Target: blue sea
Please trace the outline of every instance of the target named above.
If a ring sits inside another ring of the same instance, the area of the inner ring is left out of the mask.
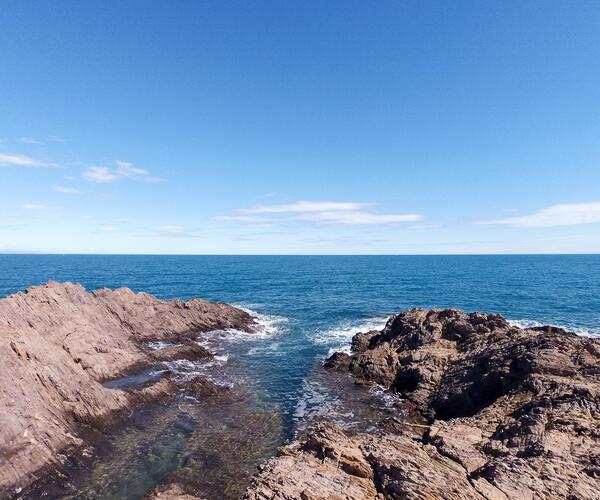
[[[411,307],[457,307],[465,310],[500,313],[518,325],[553,324],[586,335],[600,335],[600,255],[456,256],[111,256],[89,255],[0,255],[0,297],[49,280],[79,282],[88,289],[126,287],[151,293],[162,299],[198,297],[235,304],[255,313],[263,326],[262,334],[255,337],[242,336],[212,345],[225,365],[237,367],[231,375],[244,373],[242,383],[259,392],[264,400],[276,407],[282,421],[281,442],[290,437],[304,418],[333,411],[331,389],[322,389],[316,369],[330,352],[347,347],[354,332],[382,327],[389,315]],[[149,483],[137,492],[119,497],[136,498]]]

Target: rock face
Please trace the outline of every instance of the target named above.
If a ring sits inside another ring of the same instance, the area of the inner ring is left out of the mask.
[[[88,293],[80,285],[50,282],[46,285],[35,287],[0,300],[0,485],[0,498],[31,482],[34,472],[45,466],[60,463],[71,448],[83,444],[79,432],[82,428],[103,429],[117,416],[137,402],[167,395],[174,390],[169,381],[163,380],[134,394],[122,390],[105,388],[101,382],[134,369],[154,364],[158,361],[192,356],[197,359],[211,355],[206,350],[187,339],[202,331],[232,328],[251,331],[254,321],[247,313],[231,306],[194,299],[189,301],[161,301],[146,293],[136,293],[124,288],[113,291],[104,289]],[[146,347],[148,342],[157,340],[177,342],[179,346],[155,352]]]
[[[248,499],[279,498],[428,498],[476,499],[600,498],[600,342],[551,327],[524,329],[513,327],[499,315],[462,312],[454,309],[436,310],[412,309],[390,319],[383,331],[358,334],[353,341],[353,355],[337,353],[326,362],[329,369],[349,370],[358,383],[377,383],[401,394],[404,402],[397,418],[381,423],[376,433],[348,435],[326,422],[280,451],[280,456],[267,462],[246,495]]]

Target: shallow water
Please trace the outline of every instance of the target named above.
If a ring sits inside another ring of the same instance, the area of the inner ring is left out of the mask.
[[[368,428],[376,418],[389,412],[394,399],[373,389],[355,387],[339,376],[324,375],[320,362],[333,350],[347,347],[354,332],[381,327],[389,314],[411,307],[453,307],[499,313],[520,324],[536,322],[553,324],[593,336],[600,333],[600,256],[395,256],[367,257],[103,256],[50,256],[0,255],[0,297],[51,279],[77,281],[89,288],[126,286],[152,293],[163,299],[198,297],[238,304],[259,314],[263,334],[251,335],[233,332],[215,332],[202,340],[218,356],[209,364],[176,364],[164,367],[177,370],[183,378],[200,372],[219,383],[241,388],[239,399],[218,405],[181,398],[171,405],[148,409],[133,417],[132,424],[102,443],[93,466],[75,479],[72,493],[81,498],[140,498],[150,487],[175,473],[177,479],[192,482],[213,498],[235,498],[258,463],[311,419],[326,415],[349,427]],[[238,415],[251,415],[252,432],[242,432],[244,419]],[[198,422],[209,422],[201,433]],[[255,451],[241,453],[247,447]]]

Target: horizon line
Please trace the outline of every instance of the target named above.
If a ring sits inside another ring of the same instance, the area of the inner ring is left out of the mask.
[[[399,257],[404,256],[425,257],[429,256],[433,257],[438,256],[600,256],[600,252],[596,252],[540,253],[533,252],[523,253],[394,253],[368,254],[354,253],[343,254],[325,253],[321,254],[317,253],[280,253],[276,254],[262,253],[248,254],[238,253],[191,253],[187,254],[173,253],[92,253],[70,252],[17,252],[13,251],[5,252],[0,252],[0,256],[149,256],[164,257],[168,256],[177,257],[289,257]]]

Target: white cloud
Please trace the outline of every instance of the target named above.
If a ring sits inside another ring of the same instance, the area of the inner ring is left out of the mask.
[[[120,177],[115,173],[111,172],[108,168],[104,167],[96,166],[90,166],[83,171],[81,175],[83,179],[93,182],[100,183],[107,183],[112,182],[118,179]]]
[[[417,224],[409,226],[410,229],[422,230],[427,229],[433,229],[441,227],[439,224]]]
[[[116,160],[117,167],[116,172],[119,175],[130,178],[137,178],[148,175],[150,173],[146,170],[141,168],[135,167],[135,165],[131,163],[118,160]]]
[[[109,232],[114,232],[118,231],[118,227],[111,225],[107,225],[105,226],[99,227],[100,231]]]
[[[60,186],[52,186],[52,190],[53,190],[60,193],[67,194],[81,194],[81,191],[75,188]]]
[[[81,175],[84,179],[92,182],[103,183],[109,183],[123,178],[154,183],[163,181],[162,178],[151,176],[147,170],[137,167],[133,163],[116,160],[117,169],[112,169],[102,166],[91,166],[86,168]]]
[[[28,167],[45,168],[54,168],[58,166],[53,163],[49,163],[41,161],[25,155],[17,154],[4,154],[0,153],[0,166]]]
[[[365,210],[374,205],[370,203],[319,201],[298,201],[293,203],[274,205],[261,205],[237,210],[237,214],[215,216],[212,220],[249,222],[254,223],[259,222],[282,221],[306,221],[332,224],[355,225],[376,225],[407,222],[414,222],[422,220],[423,216],[419,214],[380,214]],[[271,214],[279,217],[269,219],[262,217],[261,214]]]
[[[19,140],[21,143],[33,145],[41,145],[44,143],[42,142],[30,137],[21,137]]]
[[[560,204],[550,206],[542,209],[532,214],[528,215],[485,221],[478,221],[474,224],[487,225],[508,225],[516,227],[550,227],[600,223],[600,202]]]
[[[347,202],[313,201],[298,201],[290,204],[272,205],[262,205],[240,210],[243,213],[291,213],[314,212],[329,211],[327,212],[340,211],[351,211],[360,210],[371,205],[371,204]]]
[[[367,212],[355,211],[338,211],[334,212],[320,212],[293,217],[295,220],[310,221],[339,224],[352,225],[376,225],[393,223],[412,222],[421,220],[423,217],[419,214],[376,214]]]
[[[220,215],[212,217],[212,220],[223,221],[228,221],[251,222],[255,222],[260,223],[265,222],[271,220],[266,218],[258,216],[242,215]]]

